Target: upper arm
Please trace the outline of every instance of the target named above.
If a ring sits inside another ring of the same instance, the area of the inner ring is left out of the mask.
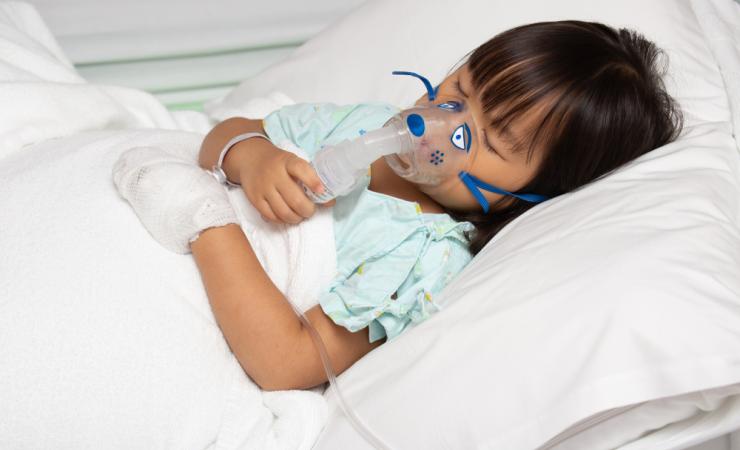
[[[261,265],[239,225],[229,224],[225,226],[206,229],[190,246],[202,278],[214,316],[231,350],[245,371],[263,390],[276,390],[310,388],[326,381],[323,365],[308,330],[298,319],[288,301],[272,282]],[[340,373],[382,342],[369,343],[367,328],[354,333],[334,323],[318,305],[306,312],[307,319],[318,331],[330,356],[335,373]]]
[[[343,372],[362,357],[385,342],[386,338],[380,339],[372,343],[369,342],[369,328],[366,327],[356,332],[351,332],[344,327],[336,324],[325,314],[318,304],[305,312],[306,318],[316,330],[320,336],[330,360],[333,371],[337,375]],[[294,358],[284,362],[291,367],[284,368],[285,373],[295,374],[295,378],[290,383],[290,387],[281,387],[285,389],[307,389],[322,384],[328,380],[317,348],[310,334],[310,330],[304,325]]]

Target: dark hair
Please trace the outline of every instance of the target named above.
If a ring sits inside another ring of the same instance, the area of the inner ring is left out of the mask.
[[[628,29],[615,29],[600,23],[576,21],[534,23],[514,28],[497,35],[469,53],[468,66],[475,91],[480,93],[480,101],[487,116],[492,117],[491,126],[500,129],[535,106],[545,104],[541,120],[517,147],[519,151],[528,147],[527,162],[531,160],[533,150],[538,147],[543,151],[541,166],[531,181],[517,192],[537,193],[553,197],[573,190],[599,178],[635,158],[675,139],[681,132],[683,119],[680,109],[666,91],[662,79],[666,65],[660,65],[659,57],[666,56],[658,47],[638,33]],[[476,254],[508,223],[535,205],[507,195],[491,205],[490,213],[445,211],[458,221],[470,221],[476,227],[468,237],[471,253]]]

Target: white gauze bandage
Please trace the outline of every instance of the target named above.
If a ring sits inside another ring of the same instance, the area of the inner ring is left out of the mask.
[[[175,156],[155,147],[137,147],[123,152],[113,167],[113,180],[121,196],[128,201],[147,230],[162,246],[176,253],[185,254],[190,252],[190,243],[196,239],[202,231],[208,228],[239,222],[224,187],[208,172],[191,161]]]

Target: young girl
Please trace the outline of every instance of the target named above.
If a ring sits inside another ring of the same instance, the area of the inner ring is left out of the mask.
[[[336,374],[340,373],[377,346],[399,335],[410,322],[420,323],[435,310],[434,298],[504,225],[536,204],[525,193],[551,198],[589,183],[635,158],[674,139],[681,130],[681,114],[663,86],[658,60],[660,50],[636,33],[595,23],[563,21],[524,25],[499,34],[470,53],[467,60],[437,86],[433,100],[423,96],[415,104],[457,108],[468,113],[466,150],[470,161],[467,171],[433,186],[401,178],[382,157],[373,163],[367,179],[350,194],[332,202],[339,273],[305,316],[322,336]],[[241,229],[233,218],[210,223],[190,244],[217,321],[242,368],[265,390],[309,388],[326,382],[323,366],[310,336],[280,292],[265,273]],[[199,158],[202,168],[212,170],[230,139],[250,131],[265,135],[231,145],[220,167],[229,183],[240,185],[248,199],[268,222],[295,224],[311,216],[316,210],[298,182],[320,194],[321,182],[308,162],[272,144],[288,139],[312,156],[321,148],[381,126],[400,110],[390,104],[370,103],[340,107],[332,104],[301,104],[284,107],[259,121],[233,117],[218,124],[203,140]],[[197,170],[190,176],[215,185],[225,198],[225,193],[205,171],[180,165],[167,170]],[[133,168],[128,179],[136,182],[155,175]],[[115,183],[140,214],[136,199],[127,197],[120,174]]]

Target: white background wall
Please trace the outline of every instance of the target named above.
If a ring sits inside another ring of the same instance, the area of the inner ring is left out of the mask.
[[[181,108],[196,106],[203,101],[223,94],[242,80],[258,72],[278,59],[286,57],[293,49],[331,23],[361,4],[364,0],[264,0],[29,0],[35,5],[62,47],[84,77],[93,82],[131,86],[152,92],[170,107]]]

